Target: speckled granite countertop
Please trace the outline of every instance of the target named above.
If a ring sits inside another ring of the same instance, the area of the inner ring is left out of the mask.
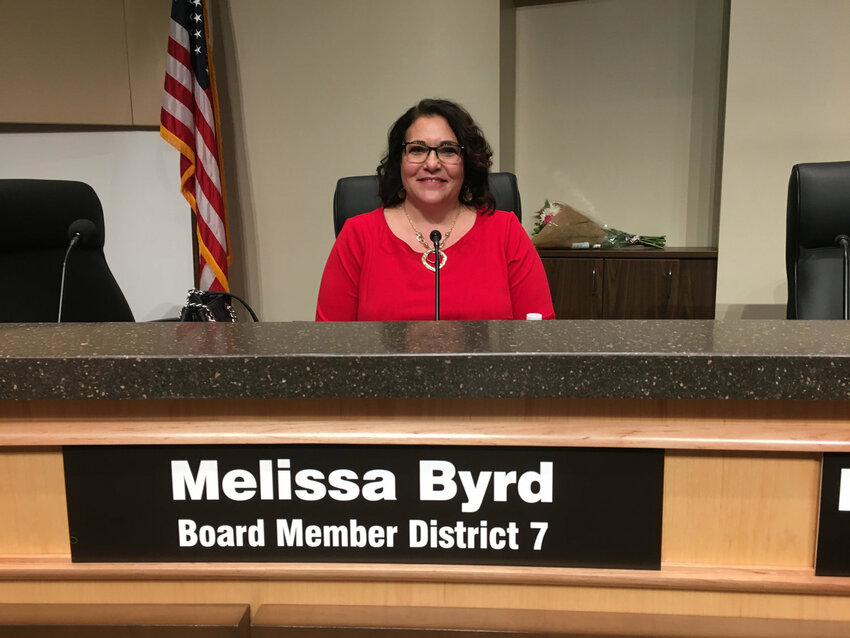
[[[0,324],[0,399],[98,399],[329,397],[590,397],[641,398],[850,399],[850,321],[747,321],[606,321],[480,322],[432,322],[321,324],[311,322],[218,324],[188,323],[86,324]]]

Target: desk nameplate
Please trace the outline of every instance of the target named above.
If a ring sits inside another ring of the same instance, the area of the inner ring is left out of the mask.
[[[519,565],[602,568],[659,569],[664,455],[662,450],[521,447],[346,445],[207,445],[198,446],[65,446],[64,459],[73,562],[339,562]]]
[[[850,576],[850,453],[824,453],[822,466],[820,503],[815,572],[816,576]]]

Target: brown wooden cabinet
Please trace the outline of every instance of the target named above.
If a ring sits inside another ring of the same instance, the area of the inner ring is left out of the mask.
[[[560,319],[714,319],[717,253],[714,248],[675,248],[653,249],[636,247],[627,249],[600,250],[538,249],[549,281],[556,317]]]

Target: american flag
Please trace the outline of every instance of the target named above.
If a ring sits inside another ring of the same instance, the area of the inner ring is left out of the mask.
[[[197,286],[202,289],[229,291],[228,270],[230,255],[225,207],[218,123],[218,109],[213,68],[208,56],[207,22],[205,0],[173,0],[172,7],[160,131],[162,137],[180,151],[181,191],[195,215],[199,257],[199,274]]]

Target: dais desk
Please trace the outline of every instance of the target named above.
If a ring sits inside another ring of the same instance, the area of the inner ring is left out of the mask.
[[[850,620],[850,580],[813,576],[821,458],[824,451],[850,451],[850,325],[845,322],[557,321],[553,322],[441,322],[334,324],[11,324],[0,326],[0,598],[5,602],[249,603],[254,611],[262,604],[282,603],[499,608],[835,620]],[[61,445],[223,444],[383,444],[661,448],[666,449],[661,571],[450,565],[265,563],[71,563]]]

